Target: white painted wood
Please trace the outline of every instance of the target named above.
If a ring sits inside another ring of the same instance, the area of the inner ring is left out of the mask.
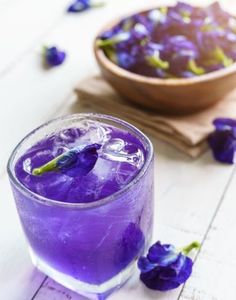
[[[26,300],[31,299],[37,289],[41,283],[44,277],[44,275],[37,271],[32,265],[27,251],[27,247],[19,221],[7,177],[5,175],[5,178],[0,180],[1,201],[0,202],[0,299],[9,300]]]
[[[1,42],[0,53],[0,76],[16,65],[18,61],[22,59],[27,52],[42,38],[44,34],[48,32],[64,14],[65,9],[68,2],[67,0],[50,1],[44,0],[39,1],[33,0],[26,0],[12,1],[2,3],[2,10],[0,10],[0,38]]]
[[[194,240],[202,241],[207,228],[210,224],[218,204],[223,194],[226,185],[232,172],[232,167],[224,166],[214,163],[209,153],[204,156],[195,162],[185,159],[167,146],[159,142],[155,144],[157,154],[156,181],[156,203],[154,233],[154,240],[160,240],[164,242],[170,242],[180,246],[187,244]],[[145,288],[139,280],[136,273],[136,277],[119,291],[110,296],[110,300],[121,300],[128,296],[128,300],[145,300],[152,299],[171,300],[178,299],[182,288],[166,293],[160,293],[151,291]],[[55,283],[50,279],[47,279],[45,283],[36,296],[35,300],[56,299],[65,299],[80,300],[81,297]]]
[[[9,300],[31,300],[45,277],[33,268],[29,259],[24,238],[20,227],[5,171],[5,165],[11,149],[30,130],[56,115],[68,112],[79,112],[76,104],[67,100],[77,81],[97,71],[91,48],[93,37],[104,23],[123,13],[156,4],[157,0],[109,0],[106,7],[76,16],[63,15],[65,6],[71,1],[63,0],[12,0],[6,1],[0,0],[0,36],[1,40],[0,55],[0,191],[1,198],[0,205],[0,299]],[[196,161],[192,161],[162,142],[156,142],[157,162],[155,228],[154,238],[167,242],[172,242],[180,246],[194,239],[202,240],[211,222],[232,172],[232,167],[223,166],[214,162],[209,153]],[[232,228],[234,224],[233,217],[234,206],[228,195],[227,202],[222,214],[220,209],[216,221],[220,229],[216,230],[212,227],[194,268],[194,275],[187,284],[182,295],[182,300],[235,300],[233,288],[222,275],[220,287],[214,289],[214,279],[218,283],[217,271],[235,276],[234,269],[229,267],[229,259],[225,268],[223,264],[224,256],[228,251],[226,247],[219,247],[218,254],[213,254],[213,247],[226,237],[226,241],[230,242],[230,232],[235,235]],[[114,300],[159,299],[176,300],[180,294],[181,289],[165,294],[148,291],[135,277],[131,282],[110,298]],[[42,69],[39,51],[43,43],[57,44],[68,51],[68,58],[65,64],[59,68],[48,71]],[[47,280],[34,298],[38,300],[84,300],[83,298],[57,284],[51,280]],[[222,298],[224,287],[227,288],[226,298]],[[233,262],[236,256],[234,252],[230,252]],[[227,4],[233,7],[234,3],[230,0]],[[212,236],[212,243],[206,243]],[[230,216],[227,223],[226,215]],[[233,195],[232,187],[229,193]],[[211,272],[204,272],[207,268]],[[209,287],[206,282],[210,282]]]
[[[227,192],[223,202],[215,219],[211,226],[201,250],[197,259],[197,262],[194,269],[193,275],[187,283],[179,300],[227,300],[236,299],[236,290],[235,286],[236,270],[236,257],[235,253],[236,241],[236,203],[235,199],[236,191],[236,173]]]
[[[0,104],[2,109],[0,109],[0,123],[8,125],[8,133],[4,130],[0,130],[0,139],[5,141],[1,146],[0,169],[0,177],[3,172],[5,167],[6,161],[11,151],[18,141],[28,132],[52,116],[66,99],[73,89],[77,81],[93,73],[98,71],[92,51],[92,46],[93,40],[99,30],[104,23],[118,15],[121,15],[128,11],[140,7],[150,6],[153,0],[144,1],[138,0],[135,8],[132,1],[122,6],[120,2],[110,0],[104,8],[98,9],[79,15],[65,15],[61,20],[49,33],[44,35],[22,60],[19,60],[12,70],[0,75]],[[67,51],[68,55],[67,61],[62,66],[49,70],[42,69],[42,62],[40,52],[42,44],[53,44],[58,45]],[[55,1],[50,0],[48,5],[44,4],[37,14],[42,15],[42,9],[45,8],[52,10],[55,5]],[[1,60],[5,63],[1,52],[4,48],[0,47],[0,74],[1,72]],[[27,11],[28,0],[21,0],[22,5]],[[25,45],[26,41],[22,39],[21,44]],[[0,39],[1,35],[1,19],[0,19]],[[61,5],[60,10],[64,9],[65,5]],[[86,31],[80,29],[86,27]],[[12,50],[15,56],[14,48],[13,46]],[[2,39],[7,38],[2,35]],[[55,13],[58,13],[58,7]],[[124,4],[124,0],[120,1]]]

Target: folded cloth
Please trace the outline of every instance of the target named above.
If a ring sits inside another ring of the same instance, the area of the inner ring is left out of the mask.
[[[216,105],[201,112],[189,115],[179,116],[162,115],[155,112],[149,111],[129,103],[116,93],[110,85],[100,76],[94,76],[81,81],[75,89],[79,99],[81,109],[85,111],[90,111],[112,115],[124,119],[133,124],[146,133],[156,138],[167,142],[193,158],[197,157],[207,149],[207,137],[213,131],[212,121],[218,117],[223,117],[236,118],[236,90],[227,96],[220,102]]]

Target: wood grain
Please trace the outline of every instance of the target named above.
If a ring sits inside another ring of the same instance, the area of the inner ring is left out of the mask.
[[[236,223],[235,212],[236,206],[235,202],[236,188],[236,177],[234,172],[234,176],[217,214],[213,222],[210,227],[201,250],[198,256],[196,266],[195,264],[193,275],[187,283],[179,300],[217,300],[236,299],[235,279],[236,277],[236,259],[235,255],[236,239]]]
[[[9,300],[29,300],[33,299],[48,300],[84,300],[83,298],[48,279],[44,282],[45,276],[33,268],[28,255],[26,243],[22,233],[5,170],[6,161],[13,146],[30,130],[56,115],[79,111],[75,102],[67,99],[78,80],[97,71],[91,48],[93,39],[97,31],[103,24],[125,12],[143,8],[155,4],[157,0],[119,0],[110,0],[106,7],[77,16],[59,16],[68,2],[60,0],[41,1],[31,0],[0,0],[0,35],[1,39],[0,60],[0,187],[0,299]],[[194,162],[163,143],[154,142],[157,155],[156,182],[156,209],[155,238],[181,246],[194,239],[203,240],[217,210],[216,221],[211,227],[194,267],[194,275],[186,285],[181,296],[181,289],[164,294],[150,292],[139,283],[136,277],[126,286],[110,298],[114,300],[162,299],[169,300],[185,299],[198,300],[235,300],[235,293],[233,287],[223,275],[235,277],[234,268],[229,266],[231,260],[234,267],[235,253],[225,246],[218,246],[217,254],[213,250],[225,238],[229,245],[231,236],[235,235],[234,212],[236,206],[233,200],[235,189],[235,175],[226,197],[219,208],[225,188],[232,174],[233,168],[215,163],[209,153]],[[63,67],[46,72],[42,69],[39,51],[43,43],[55,43],[68,51],[68,59]],[[219,284],[215,270],[223,273]],[[229,254],[226,266],[224,268],[225,254]],[[224,287],[226,297],[222,298]],[[17,35],[16,43],[12,35]],[[206,282],[210,282],[209,287]],[[209,238],[212,242],[208,243]]]
[[[154,241],[159,239],[165,242],[171,242],[181,246],[197,239],[201,242],[204,238],[206,230],[210,225],[215,212],[223,194],[226,185],[234,169],[212,163],[211,155],[206,155],[194,163],[189,160],[185,161],[181,155],[176,154],[174,150],[163,143],[156,143],[155,147],[157,155],[156,166],[156,203],[154,233]],[[145,288],[138,279],[137,274],[136,277],[119,291],[110,297],[111,300],[116,300],[123,299],[129,294],[129,300],[143,300],[154,299],[169,300],[178,299],[181,292],[181,288],[167,293],[161,293],[153,292]],[[80,300],[80,296],[56,284],[56,291],[51,289],[55,284],[51,279],[47,279],[45,283],[35,297],[36,300],[44,300],[53,296],[58,292],[58,298],[54,299],[61,299],[59,295],[63,292],[72,300]]]

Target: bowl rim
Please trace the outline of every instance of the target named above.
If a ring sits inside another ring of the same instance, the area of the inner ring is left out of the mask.
[[[141,10],[137,10],[132,13],[129,13],[112,20],[104,25],[97,33],[93,43],[93,47],[95,56],[98,62],[111,72],[116,75],[125,79],[131,79],[138,82],[153,85],[183,86],[196,84],[201,83],[206,83],[229,76],[236,73],[236,60],[232,65],[219,70],[213,71],[202,75],[189,78],[169,78],[165,79],[153,77],[149,77],[144,75],[137,74],[122,68],[117,65],[107,58],[102,49],[98,47],[97,42],[99,35],[106,30],[110,28],[116,24],[121,20],[130,16],[134,14],[145,12],[159,7],[161,6],[152,7],[145,9]]]

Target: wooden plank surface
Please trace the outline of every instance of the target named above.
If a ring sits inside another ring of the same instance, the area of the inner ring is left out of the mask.
[[[220,206],[217,214],[213,221],[205,238],[205,241],[201,250],[197,258],[197,262],[194,268],[193,276],[190,279],[186,284],[185,288],[179,300],[227,300],[236,299],[236,290],[235,286],[236,270],[236,257],[235,253],[236,241],[236,204],[235,200],[236,196],[236,175],[234,171],[234,175],[224,198]]]
[[[207,229],[211,223],[219,203],[224,193],[227,183],[232,175],[233,168],[215,164],[209,154],[204,155],[202,158],[195,162],[189,161],[162,143],[155,143],[155,149],[158,154],[156,170],[156,195],[155,199],[156,203],[154,233],[154,241],[159,239],[165,242],[171,242],[181,246],[187,244],[193,240],[203,241]],[[170,300],[178,299],[181,292],[181,288],[165,293],[153,292],[145,288],[139,280],[137,274],[135,278],[118,292],[111,295],[110,300],[119,300],[124,299],[128,294],[129,300],[144,300],[153,299]],[[47,279],[35,297],[36,300],[44,300],[48,298],[55,297],[55,299],[66,299],[79,300],[84,298],[64,288],[56,283],[51,279]]]
[[[136,1],[135,9],[132,1],[127,1],[127,5],[121,5],[124,0],[120,1],[109,1],[104,8],[93,10],[84,14],[65,16],[47,32],[40,38],[32,38],[36,35],[35,30],[36,25],[31,28],[32,33],[25,34],[21,42],[11,46],[11,38],[8,42],[6,31],[0,17],[0,40],[7,40],[7,45],[0,48],[0,101],[2,108],[0,111],[0,116],[1,124],[7,121],[9,134],[3,130],[0,130],[0,139],[5,141],[1,148],[0,169],[0,177],[5,168],[6,161],[12,149],[21,138],[32,129],[50,118],[66,100],[76,83],[83,78],[98,71],[92,51],[92,42],[98,31],[102,25],[117,16],[136,9],[152,5],[156,1],[152,0],[145,1],[141,0]],[[46,70],[42,68],[42,61],[40,53],[42,45],[54,44],[59,46],[67,51],[68,57],[64,65],[51,70]],[[64,0],[57,1],[50,0],[48,5],[43,2],[39,10],[39,1],[33,12],[36,16],[39,35],[43,33],[40,23],[46,22],[45,17],[41,16],[46,7],[48,17],[50,20],[51,14],[64,13],[66,5]],[[12,17],[6,17],[9,23],[13,16],[19,21],[24,17],[23,12],[32,9],[28,2],[35,2],[31,0],[20,0],[18,4],[21,5],[21,16],[17,16],[18,9],[14,10],[8,6],[9,13],[13,10]],[[30,48],[23,56],[19,58],[23,46],[25,49]],[[6,63],[9,64],[5,72],[1,73]],[[24,24],[20,26],[22,32],[24,32]],[[21,35],[17,31],[15,35]],[[11,52],[14,57],[11,60]],[[82,27],[87,30],[81,30]],[[6,13],[2,13],[4,17]],[[27,18],[28,14],[24,16]]]
[[[14,145],[30,130],[56,115],[80,111],[74,100],[69,101],[71,92],[77,81],[97,71],[91,48],[93,39],[98,30],[108,21],[126,12],[153,5],[161,2],[153,0],[107,0],[107,6],[78,16],[70,16],[63,14],[69,1],[63,0],[38,1],[34,0],[0,0],[0,36],[1,40],[0,57],[0,187],[1,194],[0,214],[0,299],[9,300],[64,300],[68,299],[79,300],[84,298],[55,283],[33,268],[27,253],[27,246],[22,233],[5,171],[6,161]],[[209,152],[194,162],[164,143],[155,141],[155,149],[157,154],[155,230],[154,239],[160,239],[165,242],[172,242],[179,246],[189,243],[193,238],[204,242],[201,252],[197,255],[193,276],[184,287],[168,293],[158,293],[147,290],[138,280],[137,275],[120,291],[110,297],[114,300],[162,299],[175,300],[232,300],[236,299],[233,281],[226,279],[235,277],[234,267],[236,256],[230,245],[235,245],[235,228],[234,212],[236,205],[234,200],[236,176],[234,176],[225,197],[223,197],[233,173],[233,167],[225,166],[215,163]],[[57,69],[46,71],[41,66],[40,51],[42,44],[59,44],[68,52],[68,58],[65,64]],[[232,10],[236,6],[234,1],[226,1]]]

